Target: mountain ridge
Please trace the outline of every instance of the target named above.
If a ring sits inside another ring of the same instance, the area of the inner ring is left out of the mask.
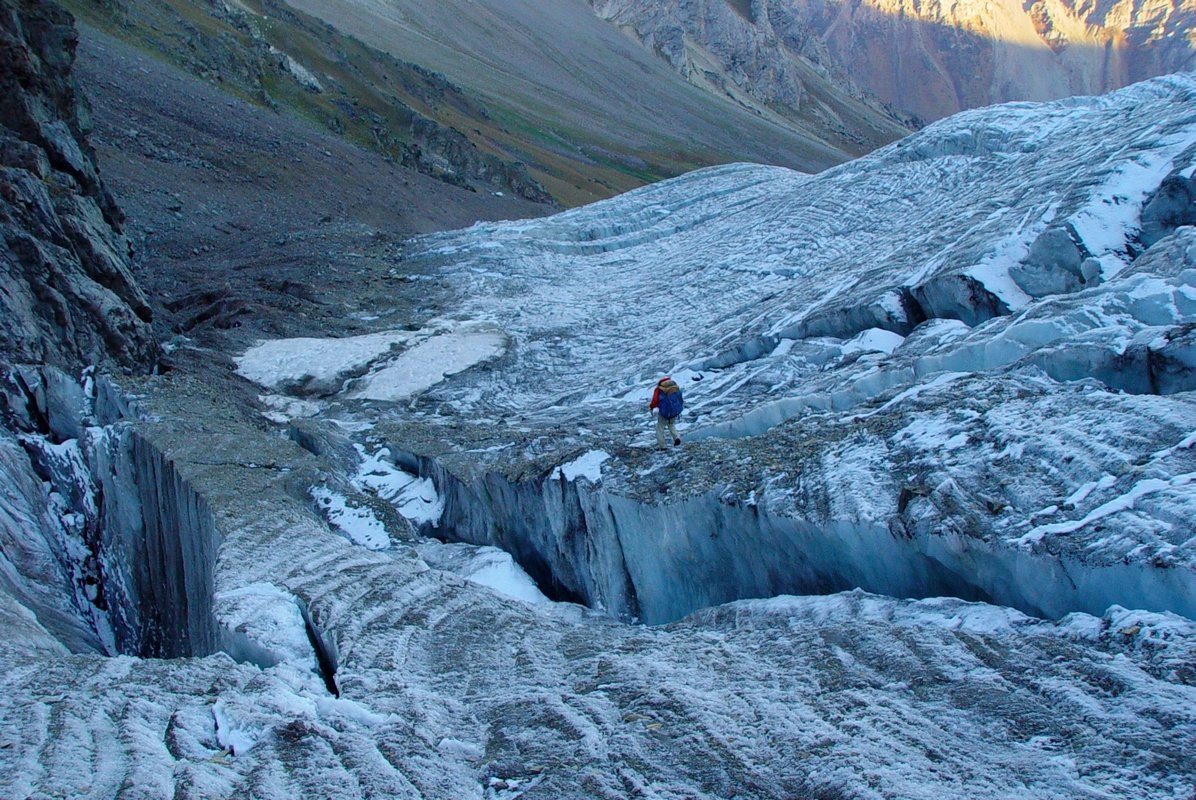
[[[1057,0],[942,4],[881,0],[858,3],[818,3],[801,0],[753,0],[737,4],[714,0],[682,5],[624,0],[590,0],[598,15],[630,30],[650,48],[655,48],[685,75],[700,72],[693,55],[699,51],[708,55],[740,89],[765,101],[791,103],[802,98],[811,69],[830,74],[850,92],[863,91],[894,108],[928,122],[968,108],[1015,100],[1047,100],[1069,95],[1099,94],[1149,77],[1196,66],[1196,9],[1191,2],[1162,6],[1141,0],[1101,4],[1079,4]]]
[[[431,7],[413,2],[381,3],[358,0],[299,0],[291,5],[324,20],[382,50],[388,49],[443,73],[479,95],[508,128],[495,139],[519,150],[536,176],[551,170],[556,187],[574,198],[565,205],[574,206],[700,166],[737,160],[756,160],[814,172],[902,135],[906,129],[882,113],[861,112],[861,124],[849,129],[832,119],[805,120],[801,126],[758,103],[711,94],[679,79],[671,69],[594,14],[582,0],[545,4],[514,0],[486,0],[476,3],[451,2]]]

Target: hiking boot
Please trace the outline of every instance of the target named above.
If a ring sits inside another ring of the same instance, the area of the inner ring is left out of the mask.
[[[677,438],[676,437],[673,441],[673,446],[677,446],[681,445],[681,439]]]

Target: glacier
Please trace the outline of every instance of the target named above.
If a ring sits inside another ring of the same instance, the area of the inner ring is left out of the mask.
[[[711,168],[542,220],[483,224],[410,242],[398,267],[434,277],[455,297],[449,316],[400,318],[384,292],[363,286],[361,311],[377,329],[354,339],[278,338],[232,354],[241,377],[66,375],[50,367],[23,367],[0,382],[12,429],[0,433],[0,665],[0,794],[6,797],[817,798],[1189,798],[1196,772],[1196,209],[1173,202],[1196,170],[1196,75],[1170,75],[1105,96],[968,111],[857,161],[812,176],[753,164]],[[683,447],[656,452],[646,401],[663,373],[684,386]]]

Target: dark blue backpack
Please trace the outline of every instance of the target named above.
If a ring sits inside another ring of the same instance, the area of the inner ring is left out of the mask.
[[[671,393],[662,391],[660,395],[658,407],[660,416],[665,419],[672,419],[678,417],[682,412],[684,403],[680,389]]]

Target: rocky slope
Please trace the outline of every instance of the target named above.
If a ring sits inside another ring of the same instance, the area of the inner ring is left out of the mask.
[[[282,3],[270,0],[239,3],[180,0],[158,3],[130,0],[100,4],[67,0],[68,7],[91,25],[166,60],[242,98],[282,112],[297,113],[350,140],[454,185],[515,194],[534,201],[575,205],[700,166],[740,159],[762,160],[805,169],[819,169],[902,136],[907,130],[876,108],[856,104],[843,119],[823,114],[783,116],[746,97],[714,97],[698,92],[587,13],[583,3],[543,7],[493,0],[487,5],[439,6],[405,10],[355,2]],[[610,123],[596,128],[587,121],[601,117]]]
[[[863,3],[809,2],[802,0],[711,0],[682,4],[613,0],[590,0],[597,14],[628,30],[695,82],[723,90],[724,86],[764,101],[797,108],[824,103],[817,86],[840,86],[839,95],[854,86],[901,111],[929,122],[964,109],[1013,100],[1042,100],[1079,94],[1097,94],[1157,75],[1196,67],[1196,8],[1190,3],[1162,4],[1129,0],[1117,3],[1089,4],[1053,0],[1027,3],[1008,2],[923,3],[877,0]]]
[[[368,329],[357,313],[356,283],[347,276],[367,276],[376,284],[402,288],[407,278],[403,270],[388,273],[403,240],[411,235],[466,226],[475,221],[538,216],[551,209],[507,192],[473,191],[408,168],[370,148],[352,145],[320,124],[272,111],[238,98],[88,26],[82,26],[76,75],[92,102],[93,142],[108,184],[129,216],[124,229],[135,248],[132,263],[137,279],[153,302],[161,339],[212,346],[276,335],[350,334]],[[395,304],[435,307],[438,298],[429,291],[419,298],[395,297]],[[191,351],[175,350],[175,360]]]
[[[747,95],[712,94],[694,86],[594,15],[582,0],[538,4],[524,0],[456,0],[433,4],[404,0],[394,3],[371,0],[297,0],[290,5],[318,17],[374,47],[438,71],[483,99],[496,124],[479,128],[490,145],[516,154],[562,203],[571,207],[696,168],[731,161],[758,161],[814,172],[902,136],[908,129],[876,109],[849,102],[795,117],[783,116]]]
[[[88,115],[69,71],[78,39],[70,17],[55,7],[26,1],[0,6],[2,65],[0,77],[0,253],[4,290],[0,295],[0,352],[12,361],[53,364],[68,368],[112,360],[127,368],[145,369],[151,364],[156,348],[150,329],[151,312],[147,301],[128,270],[128,243],[121,231],[123,216],[97,175],[93,155],[83,136]]]
[[[372,49],[278,3],[170,2],[157,4],[115,1],[102,4],[75,2],[67,5],[85,20],[236,95],[273,109],[295,112],[358,144],[369,147],[400,163],[454,185],[478,190],[510,192],[534,202],[551,203],[552,199],[529,174],[524,164],[476,145],[461,131],[490,124],[486,108],[440,75]]]

